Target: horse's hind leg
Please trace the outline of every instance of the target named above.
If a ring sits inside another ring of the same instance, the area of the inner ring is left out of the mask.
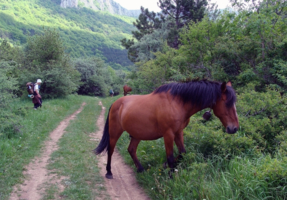
[[[117,134],[111,134],[111,131],[110,133],[109,146],[108,153],[107,164],[106,168],[107,172],[105,176],[109,179],[113,179],[113,175],[111,171],[111,160],[114,150],[115,147],[117,142],[123,131],[121,130],[122,131],[118,131]]]
[[[128,148],[128,152],[129,152],[133,160],[135,165],[137,168],[137,172],[141,172],[145,170],[144,169],[138,159],[136,153],[137,147],[140,141],[141,140],[135,139],[132,137],[131,136],[131,140]]]

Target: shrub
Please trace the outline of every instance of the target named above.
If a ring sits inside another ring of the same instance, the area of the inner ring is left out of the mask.
[[[16,79],[11,76],[10,73],[14,69],[15,65],[15,62],[5,61],[0,61],[0,110],[1,108],[0,117],[0,137],[6,137],[10,138],[15,134],[20,132],[20,121],[18,116],[13,113],[12,112],[12,108],[11,110],[10,104],[15,96],[14,91],[17,90],[17,83]]]
[[[287,184],[287,158],[283,157],[282,159],[278,158],[271,158],[270,156],[266,156],[258,166],[257,165],[256,171],[257,177],[263,181],[267,182],[270,193],[274,196],[285,198],[286,198],[287,190],[286,186]]]

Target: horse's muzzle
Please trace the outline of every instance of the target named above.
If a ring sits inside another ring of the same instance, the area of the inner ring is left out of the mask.
[[[236,133],[238,129],[237,127],[233,127],[227,126],[226,131],[227,133],[232,134]]]

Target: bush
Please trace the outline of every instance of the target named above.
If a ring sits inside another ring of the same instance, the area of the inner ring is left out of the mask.
[[[15,67],[15,62],[11,61],[0,61],[0,110],[1,108],[0,117],[0,137],[6,137],[10,138],[15,134],[20,132],[20,126],[21,128],[19,121],[20,121],[18,116],[12,113],[12,108],[11,110],[10,104],[13,100],[15,97],[14,91],[17,90],[17,83],[16,79],[11,76],[10,73]]]
[[[119,73],[118,72],[118,76],[116,73],[112,68],[107,66],[102,59],[96,57],[92,58],[82,59],[78,59],[74,60],[74,64],[76,69],[80,72],[81,76],[81,85],[78,91],[79,94],[89,95],[104,96],[108,95],[109,90],[113,88],[115,95],[120,93],[121,86],[122,88],[124,75]]]
[[[214,155],[222,157],[228,157],[236,155],[240,155],[243,153],[251,153],[251,151],[256,154],[256,151],[253,151],[254,146],[256,146],[255,141],[245,135],[240,131],[239,131],[233,135],[227,134],[222,124],[216,117],[212,116],[210,120],[206,122],[206,121],[202,119],[202,112],[196,115],[191,117],[189,126],[185,130],[185,135],[187,152],[193,151],[193,147],[199,153],[203,154],[206,159]]]
[[[269,190],[272,196],[283,197],[281,198],[286,198],[287,190],[286,186],[287,184],[287,158],[283,157],[282,159],[278,158],[271,158],[270,156],[266,156],[262,161],[258,167],[257,165],[256,171],[257,177],[261,180],[265,182],[267,182]]]

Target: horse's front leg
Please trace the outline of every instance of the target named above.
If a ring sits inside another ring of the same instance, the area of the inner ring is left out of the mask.
[[[179,132],[180,133],[175,135],[175,139],[174,139],[178,149],[179,154],[176,158],[176,162],[178,162],[181,158],[182,160],[182,154],[185,154],[186,152],[184,145],[183,132],[183,130]]]
[[[174,134],[171,132],[168,133],[164,135],[164,140],[166,152],[167,160],[168,165],[172,172],[174,171],[175,163],[175,159],[173,154],[173,150]]]
[[[145,170],[144,169],[138,159],[136,153],[137,147],[140,141],[141,140],[136,139],[135,140],[132,136],[131,139],[128,149],[128,153],[129,151],[130,155],[132,158],[136,167],[137,167],[137,172],[141,172]]]

